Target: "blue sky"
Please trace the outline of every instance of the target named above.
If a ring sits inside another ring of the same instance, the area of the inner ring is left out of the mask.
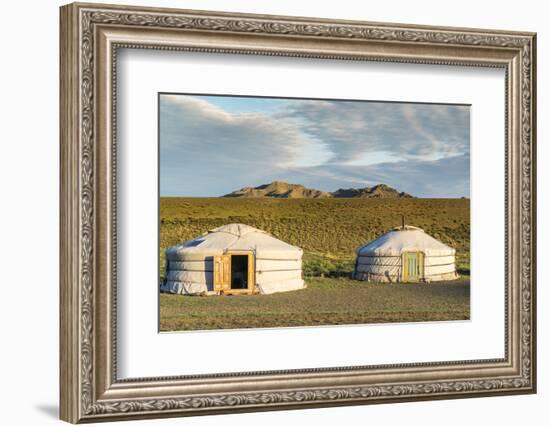
[[[454,105],[276,98],[160,94],[160,196],[180,196],[213,197],[223,195],[246,186],[256,186],[276,180],[300,184],[325,191],[334,191],[339,188],[362,187],[383,183],[419,197],[469,197],[470,176],[470,106]]]

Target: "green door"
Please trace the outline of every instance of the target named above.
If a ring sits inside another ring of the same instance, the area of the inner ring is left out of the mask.
[[[423,266],[424,257],[422,252],[406,252],[402,254],[402,282],[417,282],[423,279],[424,264]]]

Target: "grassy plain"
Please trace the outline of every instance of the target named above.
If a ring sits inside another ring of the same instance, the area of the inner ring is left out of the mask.
[[[468,276],[455,281],[435,284],[378,284],[361,282],[342,277],[338,278],[317,277],[307,279],[308,288],[298,291],[267,295],[206,297],[194,297],[160,294],[161,331],[226,329],[355,324],[376,323],[457,320],[469,319],[470,290]]]
[[[161,330],[214,329],[318,325],[465,319],[469,319],[469,277],[470,203],[468,199],[363,199],[357,198],[303,199],[243,198],[160,198],[160,274],[162,279],[165,249],[178,243],[198,236],[210,229],[229,223],[244,223],[266,231],[278,238],[304,249],[303,270],[308,289],[282,294],[229,297],[185,297],[177,295],[160,295]],[[401,223],[401,215],[405,216],[407,224],[421,227],[428,233],[457,250],[457,266],[461,279],[451,282],[427,285],[417,284],[371,284],[348,279],[353,270],[356,248]]]
[[[466,199],[378,199],[341,198],[320,199],[226,198],[160,198],[160,265],[164,266],[164,250],[178,243],[198,236],[210,229],[230,223],[243,223],[266,231],[280,239],[304,249],[304,272],[306,276],[332,275],[352,271],[356,248],[377,237],[392,228],[401,224],[401,215],[405,216],[407,224],[418,226],[431,235],[456,249],[459,269],[469,269],[470,217],[470,201]]]

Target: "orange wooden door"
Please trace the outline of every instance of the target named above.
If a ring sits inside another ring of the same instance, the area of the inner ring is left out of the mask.
[[[214,291],[219,291],[223,292],[231,289],[230,281],[231,263],[231,255],[222,255],[218,256],[214,256],[214,270],[213,274],[214,278]]]

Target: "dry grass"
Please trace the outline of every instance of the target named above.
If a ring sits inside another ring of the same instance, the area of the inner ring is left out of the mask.
[[[278,238],[304,249],[304,273],[309,276],[338,274],[352,271],[356,248],[377,237],[391,228],[401,224],[401,215],[405,215],[407,223],[422,228],[431,235],[457,249],[458,268],[469,270],[470,219],[470,201],[466,199],[274,199],[266,198],[247,199],[207,198],[161,198],[160,205],[161,224],[160,229],[160,266],[164,266],[164,252],[166,248],[198,236],[210,229],[230,223],[243,223],[266,231]]]
[[[375,284],[356,281],[345,278],[320,278],[308,279],[308,288],[298,291],[268,295],[204,297],[195,297],[160,294],[161,331],[228,329],[326,325],[455,320],[469,319],[470,294],[468,277],[452,282],[433,284]]]

